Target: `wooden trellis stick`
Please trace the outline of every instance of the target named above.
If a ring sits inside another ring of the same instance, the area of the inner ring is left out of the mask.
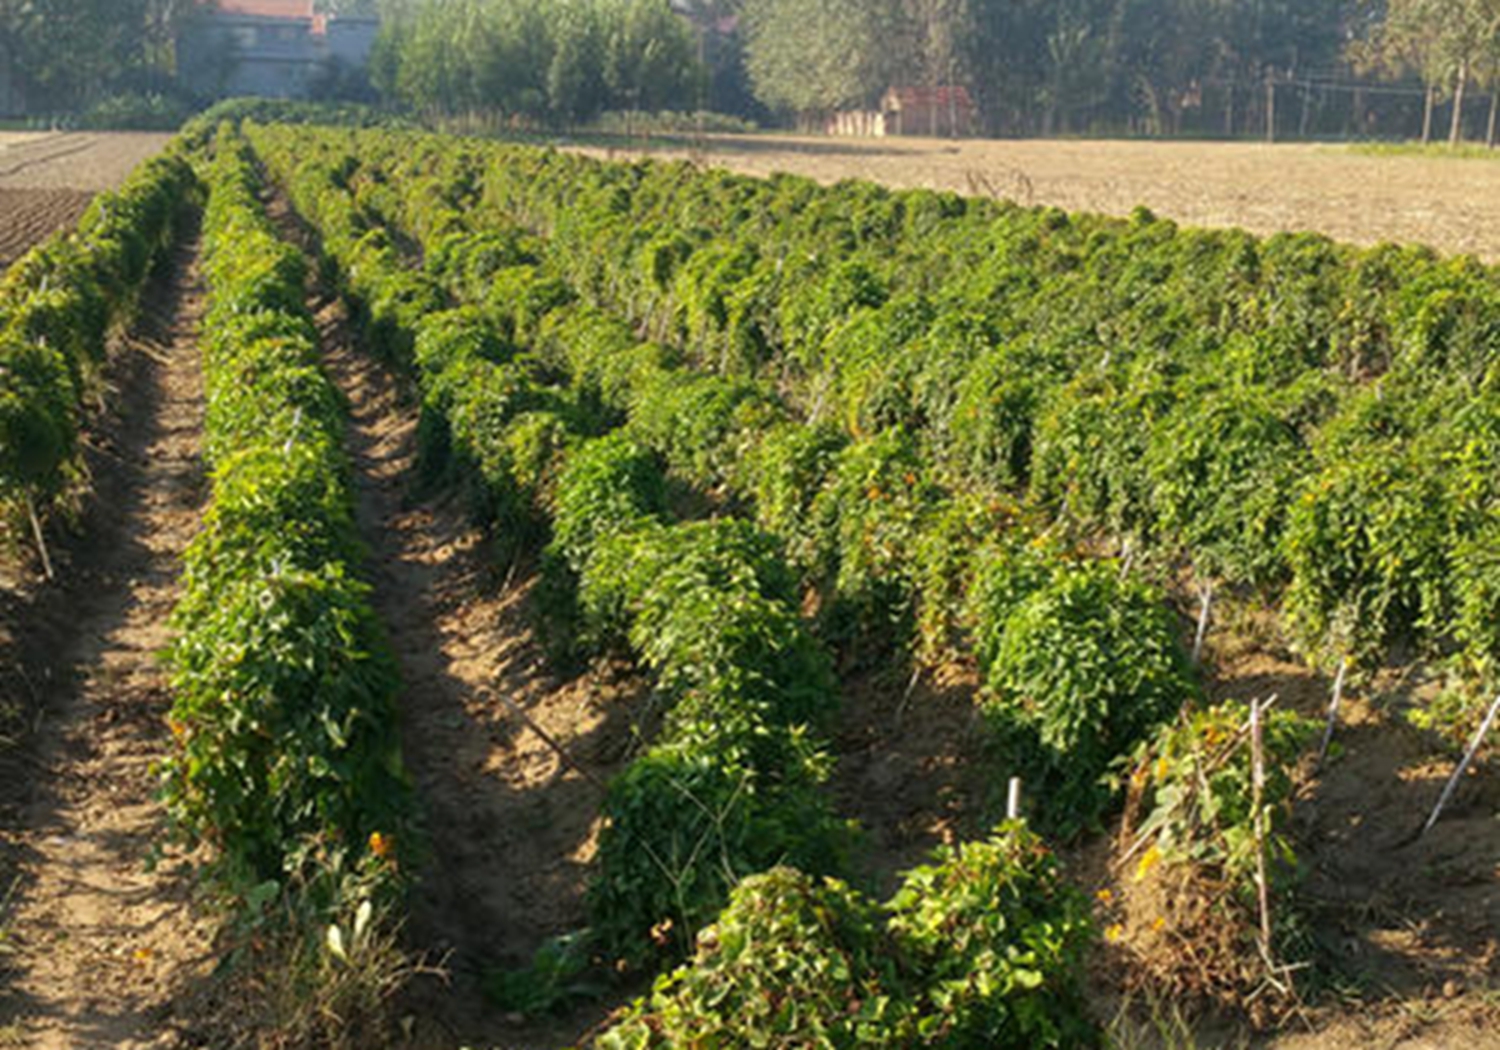
[[[1214,595],[1214,588],[1212,582],[1207,582],[1200,590],[1200,612],[1198,620],[1192,656],[1194,663],[1200,662],[1206,639]]]
[[[1449,802],[1500,712],[1500,695],[1497,695],[1486,716],[1471,742],[1459,765],[1446,785],[1444,790],[1422,830],[1421,834],[1425,835],[1435,825],[1443,810]]]
[[[1272,926],[1266,857],[1266,836],[1264,807],[1265,773],[1263,707],[1259,699],[1252,700],[1250,716],[1252,756],[1252,790],[1253,824],[1256,849],[1256,882],[1259,908],[1261,953],[1268,966],[1275,970],[1271,950]]]
[[[24,501],[35,540],[41,559],[45,578],[50,581],[55,577],[44,533],[31,493],[27,491],[24,495]]]
[[[1349,663],[1348,657],[1344,656],[1341,660],[1334,684],[1331,701],[1328,709],[1325,728],[1316,764],[1320,767],[1327,756],[1340,711]]]
[[[492,691],[511,712],[521,720],[550,750],[554,752],[565,766],[577,772],[596,788],[602,791],[607,790],[607,786],[600,778],[587,768],[578,763],[564,746],[555,739],[503,690],[498,688]]]

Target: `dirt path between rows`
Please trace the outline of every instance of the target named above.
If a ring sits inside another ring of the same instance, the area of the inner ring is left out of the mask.
[[[170,744],[163,717],[170,703],[168,676],[158,654],[171,639],[167,619],[177,599],[181,553],[197,529],[204,485],[199,452],[204,404],[197,340],[203,295],[193,242],[177,249],[167,279],[159,279],[148,291],[137,333],[114,361],[107,403],[119,407],[88,436],[95,489],[83,536],[64,551],[64,582],[40,595],[16,631],[43,681],[34,736],[0,763],[7,798],[18,800],[4,814],[4,870],[13,906],[5,918],[6,999],[0,1041],[37,1048],[138,1048],[182,1045],[171,1018],[181,982],[207,968],[213,929],[193,904],[193,880],[181,857],[162,847],[162,819],[152,767]]]
[[[358,520],[372,559],[373,604],[389,633],[403,677],[404,759],[414,781],[427,857],[410,899],[407,941],[412,950],[448,971],[446,981],[421,980],[407,1006],[415,1023],[413,1042],[418,1046],[501,1045],[509,1049],[569,1045],[604,1013],[603,1005],[574,1018],[567,1029],[524,1024],[485,1004],[482,985],[495,967],[523,965],[547,938],[581,927],[587,869],[595,849],[604,781],[623,764],[631,748],[630,718],[647,689],[624,668],[606,667],[571,681],[560,681],[545,664],[544,648],[531,629],[530,601],[535,576],[497,563],[486,536],[455,494],[417,495],[417,411],[388,371],[360,350],[342,303],[323,301],[317,314],[330,373],[350,403]],[[504,695],[565,749],[578,768],[571,768],[501,699]]]

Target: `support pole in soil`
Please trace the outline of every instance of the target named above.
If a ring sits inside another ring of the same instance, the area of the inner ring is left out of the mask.
[[[1021,794],[1022,783],[1020,777],[1013,777],[1009,779],[1007,802],[1007,819],[1012,821],[1020,818]]]
[[[30,523],[41,560],[45,577],[49,581],[54,579],[54,572],[41,523],[31,494],[28,490],[24,496],[24,500]]]
[[[1214,594],[1213,582],[1207,582],[1200,589],[1200,612],[1197,625],[1192,657],[1195,663],[1201,662],[1202,655],[1209,625]]]
[[[496,694],[510,711],[523,721],[543,742],[551,750],[556,754],[565,766],[576,771],[593,785],[602,791],[608,789],[603,781],[589,770],[577,763],[565,748],[545,730],[523,709],[511,698],[502,691],[496,690]]]
[[[1265,767],[1263,726],[1265,707],[1259,699],[1253,699],[1250,714],[1252,758],[1252,790],[1253,822],[1256,851],[1256,881],[1259,909],[1260,930],[1259,935],[1261,953],[1268,966],[1274,968],[1271,950],[1272,924],[1267,873],[1265,816],[1263,802],[1266,777]]]
[[[1331,701],[1328,709],[1325,728],[1316,764],[1320,767],[1326,758],[1336,726],[1342,701],[1349,661],[1347,655],[1341,659],[1333,688]]]
[[[1500,712],[1500,695],[1497,695],[1486,716],[1471,742],[1459,765],[1446,785],[1444,790],[1422,830],[1422,835],[1426,834],[1437,822],[1443,810],[1450,801],[1457,788]]]

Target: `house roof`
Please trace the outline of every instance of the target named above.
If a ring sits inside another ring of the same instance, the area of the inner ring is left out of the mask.
[[[217,0],[217,2],[205,5],[224,13],[267,18],[305,20],[314,18],[314,0]]]
[[[935,87],[924,87],[910,86],[892,87],[885,96],[884,105],[902,109],[907,108],[944,107],[951,105],[960,108],[974,108],[975,104],[967,88],[962,85],[944,85]]]

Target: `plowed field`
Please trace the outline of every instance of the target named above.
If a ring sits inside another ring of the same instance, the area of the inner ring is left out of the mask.
[[[0,268],[7,266],[31,247],[57,230],[76,224],[95,192],[115,188],[136,165],[159,150],[169,138],[165,135],[126,133],[0,133]]]

